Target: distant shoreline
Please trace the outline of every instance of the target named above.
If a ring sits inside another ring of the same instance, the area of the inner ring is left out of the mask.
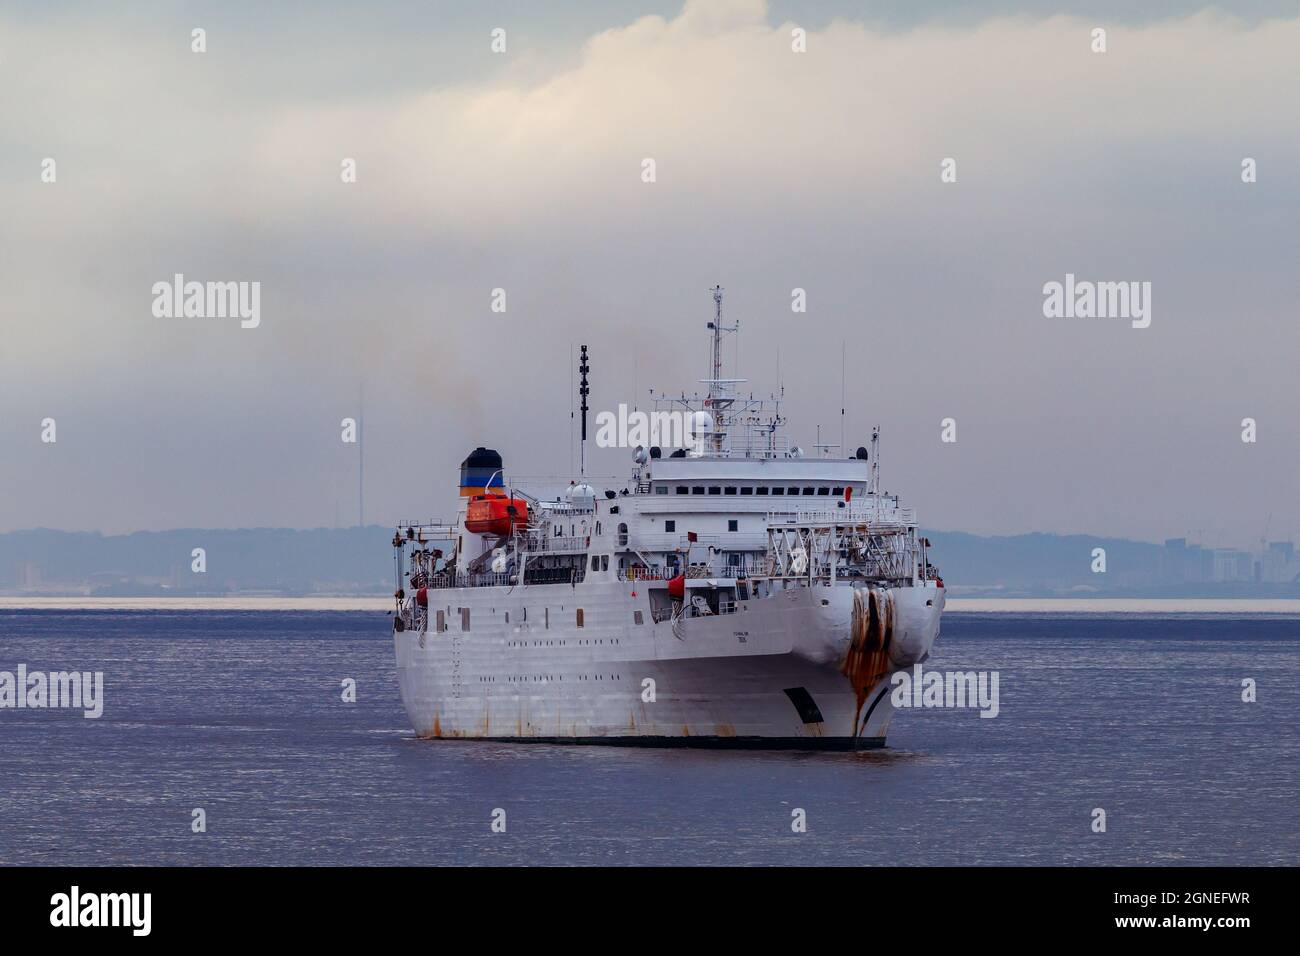
[[[949,598],[945,607],[948,613],[1032,614],[1146,614],[1242,615],[1255,614],[1300,616],[1300,600],[1296,599],[1056,598]],[[295,597],[273,596],[239,597],[42,597],[0,596],[0,610],[247,611],[290,611],[323,612],[365,611],[380,613],[391,610],[394,601],[388,596],[361,596]]]
[[[1089,614],[1223,614],[1228,615],[1259,614],[1300,616],[1300,599],[1249,598],[1241,599],[1167,598],[948,598],[944,611],[951,613]]]

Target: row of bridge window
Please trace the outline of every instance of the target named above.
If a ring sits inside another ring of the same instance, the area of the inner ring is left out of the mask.
[[[698,495],[781,496],[832,496],[839,497],[844,494],[845,487],[819,486],[697,486],[678,485],[674,487],[677,495]],[[656,490],[658,494],[668,494],[668,485],[659,485]]]
[[[443,633],[447,631],[447,612],[442,609],[437,609],[435,615],[435,625],[437,633]],[[471,623],[470,608],[463,607],[458,609],[460,614],[460,630],[464,632],[470,631]],[[585,627],[585,613],[583,608],[575,608],[575,621],[576,627],[581,628]],[[644,623],[643,611],[638,609],[633,612],[634,623],[640,625]],[[543,608],[543,621],[544,627],[550,629],[550,608]],[[505,611],[505,623],[510,624],[509,612]],[[523,608],[523,620],[527,621],[527,609]]]

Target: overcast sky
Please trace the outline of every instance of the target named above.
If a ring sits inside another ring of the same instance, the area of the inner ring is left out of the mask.
[[[1191,534],[1218,545],[1300,535],[1300,313],[1300,16],[1292,3],[1146,4],[1013,2],[836,4],[716,0],[611,3],[171,4],[5,4],[0,15],[0,527],[124,531],[181,527],[327,526],[357,521],[356,449],[339,438],[365,389],[367,522],[451,514],[459,460],[478,443],[499,448],[513,474],[569,473],[572,350],[592,349],[593,411],[645,400],[648,388],[687,389],[707,373],[708,287],[723,284],[727,318],[742,320],[738,373],[764,392],[783,382],[795,441],[839,436],[841,342],[847,343],[848,445],[884,427],[883,483],[917,507],[926,527],[984,533],[1081,532],[1153,539]],[[243,330],[237,319],[154,317],[152,286],[178,273],[189,279],[261,282],[261,326]],[[1043,317],[1043,283],[1078,278],[1152,283],[1152,323]],[[596,451],[594,472],[626,474],[628,452]],[[192,28],[207,30],[207,53],[191,53]],[[794,26],[807,29],[807,53],[790,50]],[[1258,421],[1258,442],[1240,441],[1244,417]],[[794,287],[807,289],[807,313],[791,313]],[[957,420],[957,442],[940,442],[941,420]],[[357,160],[357,183],[340,181],[343,158]],[[956,159],[957,182],[940,182],[943,158]],[[1243,158],[1257,160],[1258,182],[1242,183]],[[490,311],[492,289],[506,289],[507,312]],[[56,419],[57,442],[41,442],[42,419]],[[494,27],[506,30],[507,52],[491,52]],[[1097,26],[1107,29],[1107,52],[1091,52]],[[57,182],[42,182],[43,159],[56,159]],[[642,182],[642,159],[655,159],[657,182]]]

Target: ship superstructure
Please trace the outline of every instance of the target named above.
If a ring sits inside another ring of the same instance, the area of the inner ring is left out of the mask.
[[[911,509],[880,489],[879,430],[852,458],[810,457],[783,436],[780,398],[738,397],[739,380],[721,377],[721,338],[738,327],[723,325],[721,288],[714,290],[711,373],[704,394],[656,397],[656,411],[685,413],[692,424],[686,448],[637,447],[626,479],[514,482],[495,450],[476,448],[461,465],[460,507],[449,522],[402,522],[394,533],[398,586],[394,636],[402,698],[416,731],[422,736],[622,744],[850,748],[883,745],[893,711],[888,676],[925,659],[938,633],[945,591]],[[580,369],[585,447],[588,358],[584,346]]]

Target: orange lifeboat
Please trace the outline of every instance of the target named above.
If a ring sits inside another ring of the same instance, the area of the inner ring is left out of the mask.
[[[464,524],[466,530],[478,534],[509,535],[515,527],[524,527],[528,522],[528,510],[526,502],[519,498],[512,498],[498,494],[486,494],[472,497],[467,506],[466,516]]]
[[[685,591],[685,582],[686,578],[684,572],[670,579],[667,584],[667,591],[671,598],[683,599]]]

